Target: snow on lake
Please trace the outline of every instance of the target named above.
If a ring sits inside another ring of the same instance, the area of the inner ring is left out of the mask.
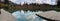
[[[25,11],[21,10],[22,11],[17,11],[12,13],[12,15],[16,17],[18,21],[45,21],[45,20],[35,15],[35,14],[40,13],[44,13],[42,11],[34,12],[27,10],[29,11]]]

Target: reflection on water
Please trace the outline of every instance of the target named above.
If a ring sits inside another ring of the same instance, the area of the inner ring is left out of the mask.
[[[34,12],[28,11],[30,10],[26,11],[20,10],[22,11],[17,11],[11,14],[16,17],[18,21],[43,21],[43,19],[35,15],[37,13],[42,13],[42,11]]]

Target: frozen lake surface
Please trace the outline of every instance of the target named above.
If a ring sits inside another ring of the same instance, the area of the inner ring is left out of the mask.
[[[16,17],[18,21],[45,21],[45,20],[35,15],[35,14],[40,13],[44,13],[42,11],[34,12],[27,10],[29,11],[25,11],[21,10],[22,11],[17,11],[12,13],[12,15]]]

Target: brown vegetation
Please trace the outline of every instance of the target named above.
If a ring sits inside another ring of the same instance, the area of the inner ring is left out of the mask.
[[[38,5],[40,6],[35,5],[31,4],[33,5],[29,5],[23,4],[25,5],[20,6],[22,5],[18,5],[14,7],[11,8],[18,10],[47,10],[50,9],[48,10],[52,9],[51,6],[47,5]]]

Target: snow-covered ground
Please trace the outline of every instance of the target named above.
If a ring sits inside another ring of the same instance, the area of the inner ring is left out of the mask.
[[[57,12],[53,10],[51,11],[41,12],[43,11],[33,12],[28,10],[27,12],[22,10],[21,11],[17,11],[11,14],[14,16],[19,20],[17,21],[47,21],[35,15],[36,14],[38,14],[44,17],[50,18],[54,19],[55,17],[56,21],[58,19],[59,20],[60,19],[59,14],[60,16],[60,12]],[[44,15],[45,15],[46,16],[44,16]]]
[[[0,20],[1,21],[17,21],[15,17],[13,16],[12,15],[12,14],[8,12],[3,9],[1,9]]]

